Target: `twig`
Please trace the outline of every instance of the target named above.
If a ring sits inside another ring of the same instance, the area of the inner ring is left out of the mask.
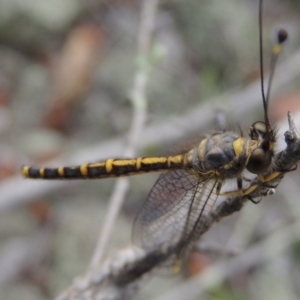
[[[152,34],[155,22],[156,11],[158,6],[159,0],[143,0],[142,5],[138,39],[138,51],[137,55],[139,64],[138,63],[133,85],[131,99],[133,107],[133,117],[128,137],[128,142],[124,152],[124,157],[132,157],[136,155],[137,144],[142,132],[146,118],[146,108],[147,104],[146,97],[146,89],[150,66],[149,62],[148,62],[151,45]],[[106,246],[110,236],[118,214],[123,204],[127,192],[129,188],[129,180],[126,178],[121,178],[117,180],[113,193],[109,201],[109,206],[107,216],[102,230],[91,262],[91,266],[97,265],[101,262],[104,252],[105,246]]]
[[[214,265],[195,277],[181,284],[165,294],[155,299],[156,300],[181,300],[187,295],[191,298],[198,298],[202,295],[204,291],[217,286],[223,282],[227,278],[233,275],[266,263],[288,250],[291,244],[294,240],[297,233],[300,229],[300,222],[298,221],[294,223],[284,226],[270,234],[264,239],[257,243],[253,246],[248,248],[244,253],[238,256],[221,262]]]

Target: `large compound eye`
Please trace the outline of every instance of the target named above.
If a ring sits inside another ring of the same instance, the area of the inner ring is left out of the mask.
[[[269,150],[267,151],[261,148],[256,148],[251,154],[248,163],[246,167],[248,171],[254,174],[261,174],[267,171],[267,170],[271,163],[272,154]]]
[[[250,127],[249,132],[249,136],[252,138],[250,139],[256,140],[263,139],[267,131],[266,125],[264,122],[260,121],[257,121],[259,122],[256,122]]]

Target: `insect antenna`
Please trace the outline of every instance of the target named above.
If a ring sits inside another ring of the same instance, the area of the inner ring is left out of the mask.
[[[265,94],[264,81],[264,73],[263,50],[263,24],[262,26],[263,20],[263,0],[259,0],[259,43],[260,65],[261,90],[264,112],[264,122],[259,121],[252,124],[249,130],[249,135],[253,141],[256,141],[257,145],[250,155],[247,164],[247,170],[255,174],[262,174],[268,169],[271,164],[274,153],[274,147],[276,140],[276,135],[273,128],[270,125],[268,114],[268,106],[272,82],[277,60],[282,48],[282,44],[287,38],[287,33],[284,29],[280,29],[277,34],[277,40],[273,46],[272,55],[271,55],[268,85],[267,90],[267,94]]]
[[[264,81],[264,73],[263,50],[263,9],[263,0],[259,0],[259,45],[260,67],[261,89],[264,111],[264,116],[266,128],[266,132],[265,141],[268,142],[272,141],[273,131],[271,127],[268,116],[268,105],[270,96],[270,92],[276,65],[277,60],[280,53],[282,49],[282,45],[288,37],[288,32],[284,29],[280,29],[277,33],[277,41],[273,46],[271,58],[270,63],[270,73],[267,88],[267,94],[265,94]]]

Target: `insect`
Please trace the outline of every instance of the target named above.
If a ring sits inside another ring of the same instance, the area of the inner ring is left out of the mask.
[[[153,251],[157,249],[171,249],[165,251],[179,258],[185,255],[188,249],[198,238],[197,229],[201,221],[201,218],[209,213],[219,195],[228,196],[251,196],[257,185],[244,186],[243,172],[246,170],[256,175],[261,183],[267,182],[277,177],[280,173],[272,173],[266,177],[264,175],[271,167],[274,154],[274,147],[276,140],[276,134],[270,124],[268,116],[268,105],[271,83],[275,67],[275,63],[280,52],[282,43],[287,39],[287,33],[281,29],[278,34],[278,41],[274,47],[271,62],[271,73],[266,96],[264,90],[263,75],[261,14],[262,8],[262,0],[260,0],[260,43],[262,100],[264,112],[264,120],[253,123],[249,130],[249,136],[229,131],[221,131],[208,135],[199,142],[197,146],[185,153],[170,156],[150,157],[141,157],[130,159],[117,159],[111,158],[100,162],[83,164],[79,166],[52,168],[40,168],[25,166],[21,169],[23,176],[27,178],[52,180],[59,179],[95,179],[116,177],[140,174],[157,171],[158,172],[166,171],[159,178],[153,187],[142,209],[135,222],[133,231],[134,243],[148,251]],[[222,192],[222,187],[227,179],[236,179],[237,189],[232,191]]]

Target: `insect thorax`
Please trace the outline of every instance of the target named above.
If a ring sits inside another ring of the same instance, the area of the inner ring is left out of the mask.
[[[212,175],[213,174],[217,174],[224,179],[236,177],[245,169],[249,154],[250,148],[252,148],[250,145],[252,141],[248,138],[241,137],[239,134],[231,132],[219,132],[206,137],[200,142],[198,146],[191,150],[189,154],[189,158],[194,169],[202,174]]]

